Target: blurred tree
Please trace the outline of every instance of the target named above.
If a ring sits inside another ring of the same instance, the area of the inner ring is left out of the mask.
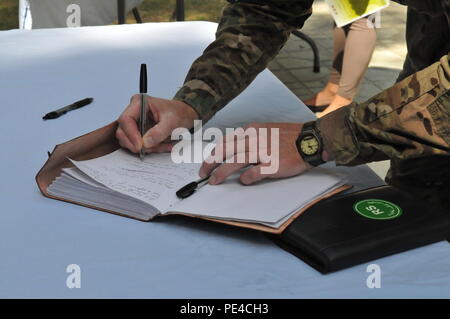
[[[221,15],[222,8],[226,5],[227,1],[225,0],[185,0],[185,19],[189,21],[195,20],[218,21]],[[141,16],[144,22],[160,22],[173,20],[173,14],[176,4],[176,0],[145,0],[138,8]],[[135,22],[131,13],[128,17],[127,22],[131,23]]]
[[[222,8],[226,5],[226,0],[185,0],[185,16],[186,20],[202,20],[219,22],[218,21],[221,15]],[[144,22],[154,22],[171,21],[175,6],[176,0],[145,0],[138,8],[141,16]],[[5,30],[18,28],[18,4],[19,0],[0,0],[0,30]],[[127,23],[136,23],[131,13],[127,17]]]
[[[1,0],[0,3],[0,30],[5,30],[18,28],[18,5],[19,1],[17,0]]]

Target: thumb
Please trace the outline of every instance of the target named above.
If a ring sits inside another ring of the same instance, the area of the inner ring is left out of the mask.
[[[170,136],[174,128],[172,127],[171,123],[162,119],[161,121],[147,131],[143,138],[144,147],[147,148],[153,147],[158,145],[162,142],[169,136]]]

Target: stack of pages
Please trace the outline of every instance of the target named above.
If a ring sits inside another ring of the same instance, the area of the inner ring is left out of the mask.
[[[149,154],[143,162],[135,155],[120,149],[101,157],[84,161],[71,161],[75,166],[63,169],[60,174],[50,185],[47,190],[49,195],[85,205],[110,211],[141,220],[149,220],[158,215],[181,214],[210,219],[263,225],[274,229],[278,228],[297,212],[308,205],[343,186],[345,182],[344,178],[331,170],[320,168],[313,169],[301,175],[289,178],[265,180],[254,185],[245,186],[240,183],[238,174],[226,180],[223,184],[214,186],[208,185],[201,187],[192,195],[185,199],[178,199],[175,194],[178,189],[191,182],[199,179],[198,171],[201,164],[187,163],[177,164],[173,162],[169,153]]]

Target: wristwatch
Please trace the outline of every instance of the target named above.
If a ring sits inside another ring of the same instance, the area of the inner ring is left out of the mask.
[[[322,164],[326,162],[322,158],[323,146],[323,142],[315,121],[305,123],[303,127],[301,132],[296,141],[296,145],[298,150],[304,161],[308,163],[313,166],[317,166]]]

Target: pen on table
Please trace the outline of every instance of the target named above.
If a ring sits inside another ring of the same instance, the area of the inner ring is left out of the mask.
[[[55,119],[68,112],[85,106],[91,103],[95,99],[91,98],[87,98],[80,100],[73,103],[64,107],[48,113],[43,117],[43,120],[54,119]]]
[[[140,133],[142,137],[143,137],[146,131],[147,105],[147,71],[146,64],[141,64],[140,73],[140,89],[141,103],[140,107],[139,126]],[[145,155],[144,148],[142,147],[139,153],[139,154],[141,161],[143,160]]]
[[[182,199],[186,198],[190,196],[197,190],[199,186],[203,186],[207,182],[210,177],[210,175],[206,176],[206,177],[190,183],[184,186],[177,191],[176,194],[177,197]]]

